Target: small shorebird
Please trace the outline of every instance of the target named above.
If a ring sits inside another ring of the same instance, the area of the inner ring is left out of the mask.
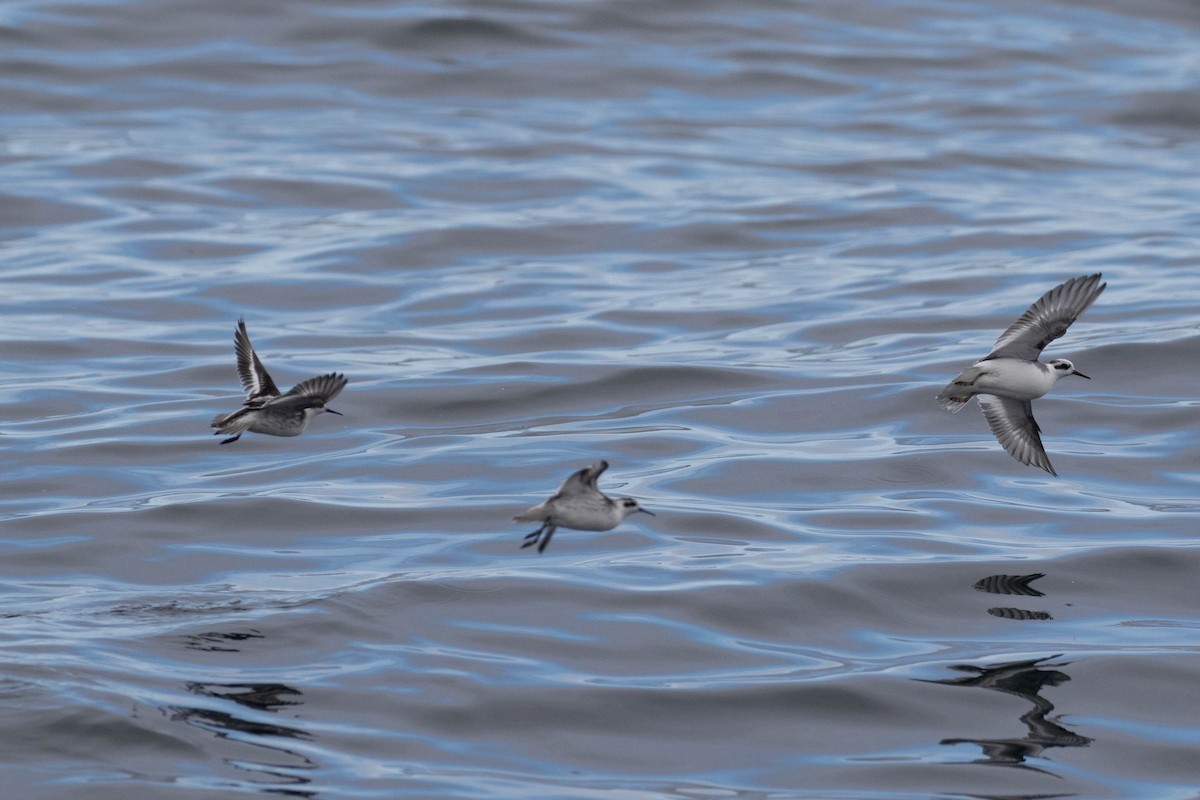
[[[1032,413],[1031,400],[1042,397],[1062,378],[1071,375],[1089,378],[1076,370],[1071,360],[1057,358],[1043,363],[1037,359],[1048,343],[1062,336],[1068,328],[1095,300],[1106,287],[1098,273],[1070,279],[1044,294],[1000,336],[989,355],[964,370],[939,393],[936,401],[944,408],[956,413],[975,395],[993,433],[1009,454],[1023,464],[1039,467],[1057,477],[1041,442],[1040,429]]]
[[[309,420],[322,412],[341,414],[325,406],[346,386],[347,380],[342,374],[332,373],[302,381],[285,394],[281,394],[259,359],[252,346],[243,319],[239,319],[235,337],[238,375],[246,395],[242,408],[227,414],[217,415],[212,421],[211,426],[218,429],[213,435],[234,434],[219,443],[224,444],[236,441],[246,431],[278,436],[296,436],[303,432]]]
[[[539,553],[544,551],[558,527],[590,531],[610,530],[620,524],[627,515],[637,512],[655,515],[640,506],[637,500],[625,496],[614,500],[599,491],[596,485],[597,479],[609,466],[607,461],[602,460],[572,474],[551,498],[532,507],[513,518],[515,522],[541,522],[541,527],[526,536],[522,548],[537,545]]]

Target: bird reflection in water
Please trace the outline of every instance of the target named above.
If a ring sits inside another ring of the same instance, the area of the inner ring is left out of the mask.
[[[1056,654],[1045,658],[1004,663],[983,667],[965,664],[949,667],[954,670],[975,673],[972,677],[923,681],[947,685],[988,689],[1016,696],[1032,704],[1032,708],[1018,718],[1028,727],[1028,735],[1022,738],[982,739],[948,738],[940,741],[942,745],[972,744],[980,746],[985,758],[974,762],[1018,766],[1040,772],[1047,772],[1024,763],[1027,758],[1037,758],[1050,747],[1087,747],[1092,741],[1046,718],[1055,707],[1039,694],[1045,686],[1057,686],[1071,679],[1058,668],[1070,663],[1047,663],[1062,654]]]
[[[229,632],[215,631],[198,634],[191,634],[185,637],[186,646],[190,649],[208,652],[241,652],[240,642],[264,638],[262,634],[255,630],[251,630],[247,632]]]
[[[270,763],[242,757],[223,759],[227,765],[254,773],[258,776],[253,783],[271,794],[307,798],[315,797],[318,792],[304,788],[313,781],[303,773],[318,769],[318,764],[306,756],[281,745],[279,739],[310,740],[312,735],[302,729],[265,720],[262,715],[302,703],[302,693],[284,684],[272,683],[253,684],[189,683],[185,686],[191,694],[217,701],[201,707],[174,706],[167,709],[171,719],[184,722],[208,731],[225,740],[265,748],[277,754],[283,754],[290,763]],[[215,705],[225,704],[227,700],[237,705],[220,711]],[[270,783],[263,783],[261,775],[267,775]],[[238,707],[248,709],[248,713],[240,713]]]
[[[1031,597],[1043,597],[1044,593],[1032,587],[1030,583],[1046,576],[1043,572],[1024,575],[1009,575],[1001,574],[988,576],[974,583],[974,588],[978,591],[992,594],[1007,595],[1017,595]],[[1048,612],[1012,607],[994,607],[986,610],[989,615],[1012,620],[1049,620],[1053,617]]]

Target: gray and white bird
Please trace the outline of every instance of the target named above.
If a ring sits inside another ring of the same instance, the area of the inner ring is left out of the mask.
[[[941,407],[957,413],[972,397],[976,397],[992,432],[1010,455],[1023,464],[1039,467],[1057,477],[1042,444],[1039,427],[1032,413],[1031,400],[1042,397],[1061,379],[1070,375],[1089,378],[1078,370],[1070,360],[1058,358],[1043,363],[1037,359],[1048,343],[1062,336],[1068,328],[1096,299],[1106,287],[1098,274],[1073,278],[1048,291],[1000,335],[989,355],[964,370],[939,393],[937,401]]]
[[[541,527],[526,535],[522,548],[537,545],[539,553],[544,551],[558,527],[589,531],[605,531],[616,527],[631,513],[639,512],[654,515],[639,505],[638,501],[630,497],[610,498],[599,491],[596,485],[597,479],[609,466],[607,461],[602,460],[571,474],[551,498],[531,507],[514,518],[514,522],[541,522]]]
[[[242,408],[228,414],[216,415],[210,426],[218,429],[213,435],[233,434],[219,443],[224,444],[236,441],[246,431],[278,436],[296,436],[303,432],[311,418],[323,412],[341,414],[325,406],[346,386],[347,380],[342,374],[332,373],[308,379],[298,384],[286,393],[281,393],[263,366],[252,346],[243,319],[239,319],[235,337],[238,375],[246,395]]]

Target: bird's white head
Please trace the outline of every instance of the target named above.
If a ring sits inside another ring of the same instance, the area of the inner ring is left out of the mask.
[[[324,412],[332,413],[337,415],[341,415],[339,412],[327,407],[322,403],[315,403],[305,407],[303,411],[306,420],[310,419]]]
[[[1085,378],[1090,380],[1090,377],[1076,370],[1073,363],[1068,359],[1055,358],[1046,363],[1050,369],[1056,380],[1060,379],[1069,375],[1074,375]]]
[[[636,512],[645,513],[655,517],[653,513],[641,507],[639,503],[636,499],[629,497],[622,497],[615,502],[622,514],[622,518]]]

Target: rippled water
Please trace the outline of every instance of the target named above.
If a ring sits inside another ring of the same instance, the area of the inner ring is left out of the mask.
[[[7,798],[409,797],[1195,797],[1200,635],[1196,417],[1200,287],[1195,231],[1200,140],[1196,46],[1200,16],[1191,2],[1079,3],[538,1],[211,3],[23,0],[0,7],[0,227],[4,353],[0,447],[9,466],[0,496],[0,727]],[[1050,354],[1070,356],[1093,381],[1066,381],[1036,408],[1058,480],[1008,458],[974,409],[952,417],[933,404],[934,393],[1041,293],[1070,276],[1099,271],[1110,287]],[[280,385],[337,369],[352,379],[334,407],[297,440],[251,435],[221,448],[206,424],[240,402],[231,348],[239,315]],[[578,468],[601,457],[613,463],[600,485],[651,508],[608,533],[561,531],[543,556],[518,548],[529,528],[508,521]]]

